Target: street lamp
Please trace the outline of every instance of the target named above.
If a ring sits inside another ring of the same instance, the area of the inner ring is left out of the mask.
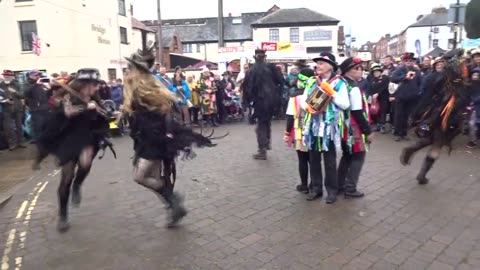
[[[159,0],[157,0],[157,39],[158,37],[157,48],[158,51],[157,56],[157,62],[161,64],[159,65],[163,65],[162,61],[163,55],[163,51],[162,32],[162,28],[161,9],[161,1]]]

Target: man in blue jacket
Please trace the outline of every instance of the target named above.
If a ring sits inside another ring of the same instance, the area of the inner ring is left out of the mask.
[[[419,97],[421,84],[421,74],[419,70],[415,70],[414,66],[416,59],[413,53],[406,53],[402,55],[402,64],[397,67],[391,76],[391,81],[398,84],[397,90],[395,93],[395,134],[394,132],[395,141],[408,140],[407,133],[409,116],[416,105],[416,101]]]

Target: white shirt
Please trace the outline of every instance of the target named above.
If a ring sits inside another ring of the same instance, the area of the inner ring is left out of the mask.
[[[297,115],[298,112],[295,111],[294,105],[295,101],[299,106],[301,103],[302,99],[302,95],[299,95],[292,98],[290,98],[287,106],[286,115],[290,115],[293,116]],[[298,108],[297,109],[298,111]]]
[[[363,109],[363,98],[360,90],[359,87],[355,87],[351,89],[349,94],[350,104],[350,110],[354,111]]]

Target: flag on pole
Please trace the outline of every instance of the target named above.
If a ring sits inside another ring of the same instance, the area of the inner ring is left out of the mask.
[[[33,32],[32,33],[32,50],[35,55],[40,56],[41,52],[41,42],[38,36]]]

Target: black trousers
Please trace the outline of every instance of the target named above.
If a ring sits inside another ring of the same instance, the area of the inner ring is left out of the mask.
[[[348,192],[354,192],[357,190],[357,186],[359,178],[364,162],[365,162],[366,152],[362,152],[352,153],[344,148],[342,155],[339,165],[338,170],[338,181],[339,189],[342,189]]]
[[[37,139],[41,132],[46,120],[47,120],[48,115],[48,111],[32,111],[30,112],[31,116],[32,125],[33,135],[33,139]]]
[[[259,117],[257,121],[256,133],[257,137],[258,147],[259,151],[266,151],[268,148],[270,143],[271,137],[271,117]]]
[[[14,147],[22,143],[24,137],[23,135],[24,133],[22,124],[23,122],[23,112],[18,112],[16,113],[3,113],[3,132],[7,140],[10,147]]]
[[[397,136],[405,136],[407,135],[408,127],[408,123],[409,117],[411,113],[415,106],[415,100],[406,100],[408,101],[400,100],[396,100],[395,105],[395,131],[394,135]]]
[[[220,99],[217,97],[216,101],[217,111],[217,119],[219,122],[223,122],[225,120],[226,114],[226,109],[223,103],[223,99],[224,98]]]
[[[297,150],[298,162],[298,168],[302,186],[308,186],[308,177],[309,171],[308,173],[309,167],[309,152],[305,152]]]
[[[193,120],[193,123],[198,123],[199,119],[199,114],[200,108],[196,107],[192,107],[191,109],[190,107],[190,114]]]
[[[336,156],[336,148],[332,140],[329,145],[329,150],[327,151],[321,152],[314,150],[309,151],[310,170],[311,180],[311,192],[318,194],[321,194],[323,190],[322,160],[322,154],[324,160],[323,160],[325,171],[325,180],[324,182],[325,188],[328,194],[336,195],[338,191],[337,171]]]
[[[390,112],[391,108],[388,98],[379,100],[380,106],[379,125],[385,125],[387,121],[387,116]]]

